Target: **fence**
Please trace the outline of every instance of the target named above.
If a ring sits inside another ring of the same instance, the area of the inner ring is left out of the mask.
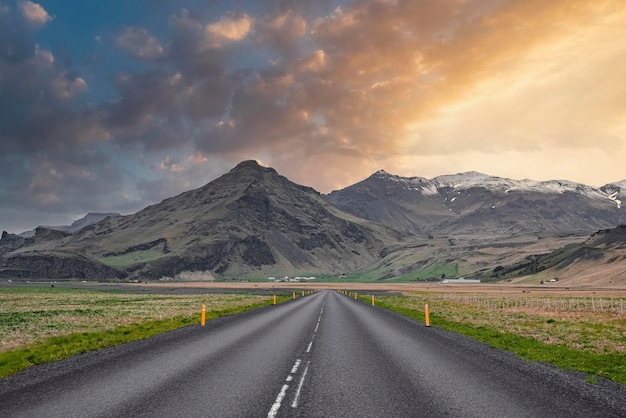
[[[506,309],[538,309],[550,311],[591,312],[610,312],[622,316],[625,314],[624,303],[625,298],[613,297],[529,297],[518,295],[497,295],[475,294],[446,294],[445,299],[451,300],[471,306],[482,307],[489,310]]]

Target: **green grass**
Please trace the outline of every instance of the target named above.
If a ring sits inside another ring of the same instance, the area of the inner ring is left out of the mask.
[[[624,352],[610,350],[600,352],[589,349],[576,349],[564,343],[549,344],[528,336],[520,335],[516,333],[499,330],[494,326],[473,324],[468,321],[459,321],[451,320],[431,307],[430,322],[432,326],[436,326],[442,329],[459,333],[488,344],[490,347],[510,351],[527,360],[537,362],[545,362],[566,370],[576,370],[589,375],[587,381],[592,383],[597,375],[626,385],[626,364]],[[376,305],[380,307],[394,311],[411,318],[424,322],[424,314],[423,309],[407,308],[406,297],[377,297]],[[548,321],[543,318],[542,322],[548,326],[558,325],[556,320]],[[361,299],[366,303],[370,303],[370,298],[365,296]],[[618,334],[613,338],[623,341],[624,337]],[[585,338],[595,338],[591,332]]]
[[[27,346],[23,348],[0,353],[0,377],[5,377],[19,372],[34,365],[61,360],[77,354],[96,350],[150,337],[160,333],[168,331],[197,322],[197,317],[180,317],[163,320],[153,321],[119,327],[105,331],[76,333],[48,338],[44,340]]]
[[[458,277],[458,263],[434,263],[421,269],[416,270],[388,280],[388,282],[411,282],[432,279],[440,279],[444,273],[446,277],[454,278]]]
[[[153,247],[152,249],[140,251],[136,251],[121,255],[101,257],[97,260],[110,267],[117,268],[127,267],[137,263],[142,263],[154,261],[167,256],[169,254],[164,254],[162,250]]]
[[[482,282],[495,282],[515,278],[522,276],[536,275],[549,269],[554,267],[558,270],[563,268],[570,264],[578,258],[573,255],[585,256],[585,247],[581,244],[569,244],[565,246],[546,254],[537,255],[531,259],[528,258],[514,264],[497,267],[498,271],[494,269],[490,269],[468,275],[468,278],[474,278],[481,279]],[[538,280],[531,279],[524,282],[534,282]],[[595,249],[586,249],[590,252],[594,252]]]
[[[372,283],[376,282],[393,283],[401,283],[434,280],[439,280],[444,273],[447,277],[458,277],[458,263],[441,263],[437,262],[424,267],[425,268],[418,269],[402,274],[399,273],[393,277],[386,279],[379,278],[389,275],[389,268],[385,267],[358,272],[339,277],[322,277],[315,282],[322,282],[337,283],[341,282],[354,283]]]
[[[4,347],[0,352],[0,378],[14,374],[31,366],[59,360],[78,354],[146,338],[192,324],[200,324],[200,304],[207,304],[206,320],[265,306],[272,303],[272,297],[252,295],[138,295],[119,293],[36,287],[38,288],[0,288],[0,348]],[[277,304],[291,299],[290,295],[277,295]]]

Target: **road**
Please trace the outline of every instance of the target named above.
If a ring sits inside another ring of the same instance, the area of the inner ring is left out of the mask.
[[[207,322],[206,327],[192,326],[144,340],[46,365],[36,366],[12,377],[0,380],[0,417],[404,417],[439,416],[478,417],[626,417],[626,386],[606,381],[589,385],[578,375],[561,371],[546,365],[529,363],[454,333],[443,331],[331,291],[324,291],[293,301]]]

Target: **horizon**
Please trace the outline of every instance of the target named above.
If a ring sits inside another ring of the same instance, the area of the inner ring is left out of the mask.
[[[623,0],[553,0],[395,1],[369,0],[227,1],[181,0],[176,2],[51,0],[0,0],[0,179],[0,229],[21,232],[39,225],[63,225],[89,212],[132,213],[164,199],[208,183],[243,160],[253,159],[272,167],[291,180],[325,193],[354,184],[380,169],[404,177],[432,178],[450,173],[477,172],[508,179],[567,180],[597,188],[626,179],[622,164],[626,159],[626,86],[621,69],[626,66],[626,4]]]
[[[126,213],[118,212],[100,212],[92,211],[82,214],[75,214],[66,216],[67,221],[65,223],[53,224],[40,224],[18,231],[10,231],[0,225],[0,231],[5,231],[11,234],[19,235],[33,231],[39,227],[54,227],[69,226],[75,222],[91,214],[108,214],[115,213],[121,216],[125,216],[132,215],[141,210],[146,209],[143,207],[135,211]],[[429,178],[424,179],[431,181],[437,178],[441,177],[463,175],[475,173],[483,175],[492,178],[500,178],[508,180],[519,181],[544,182],[557,181],[572,181],[567,179],[550,179],[546,180],[524,179],[516,179],[491,175],[487,173],[472,171],[467,172],[443,174]],[[302,186],[311,187],[322,194],[327,195],[331,193],[353,185],[363,181],[381,171],[393,176],[406,178],[409,179],[418,177],[425,178],[420,176],[413,176],[409,177],[401,176],[383,169],[379,169],[367,176],[357,181],[342,188],[329,191],[325,193],[321,192],[310,185],[295,182]],[[243,160],[205,184],[209,184],[221,176],[226,174],[241,164],[248,161],[254,161],[261,167],[274,169],[274,167],[267,166],[256,160]],[[598,187],[582,183],[574,182],[573,183],[586,185],[597,189],[612,184],[626,182],[626,178],[615,182],[607,183]],[[160,203],[165,200],[177,195],[173,195],[162,198],[162,200],[148,204],[147,206]],[[205,186],[201,186],[182,191],[178,194],[187,192]],[[276,169],[277,175],[282,175],[280,171]]]

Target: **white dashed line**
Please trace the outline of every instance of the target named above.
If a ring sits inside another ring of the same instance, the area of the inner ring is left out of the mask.
[[[300,394],[304,381],[306,375],[308,371],[310,361],[308,361],[301,378],[292,404],[292,408],[296,408],[298,405]]]
[[[292,369],[290,373],[293,374],[297,373],[297,371],[301,363],[301,361],[302,360],[298,359],[292,368]]]
[[[275,418],[279,410],[289,388],[289,382],[293,381],[293,375],[296,374],[302,362],[302,359],[297,359],[285,381],[287,382],[282,387],[277,397],[268,414],[268,418]],[[292,408],[297,408],[301,390],[303,386],[304,380],[309,368],[310,360],[306,364],[304,371],[300,379],[292,404],[291,403]],[[319,328],[325,302],[322,305],[320,312],[312,338],[306,349],[306,353],[310,353],[314,339]]]
[[[281,390],[275,402],[270,410],[268,414],[268,418],[275,418],[281,405],[282,400],[283,400],[287,390],[290,386],[286,384],[284,385],[283,385]]]

